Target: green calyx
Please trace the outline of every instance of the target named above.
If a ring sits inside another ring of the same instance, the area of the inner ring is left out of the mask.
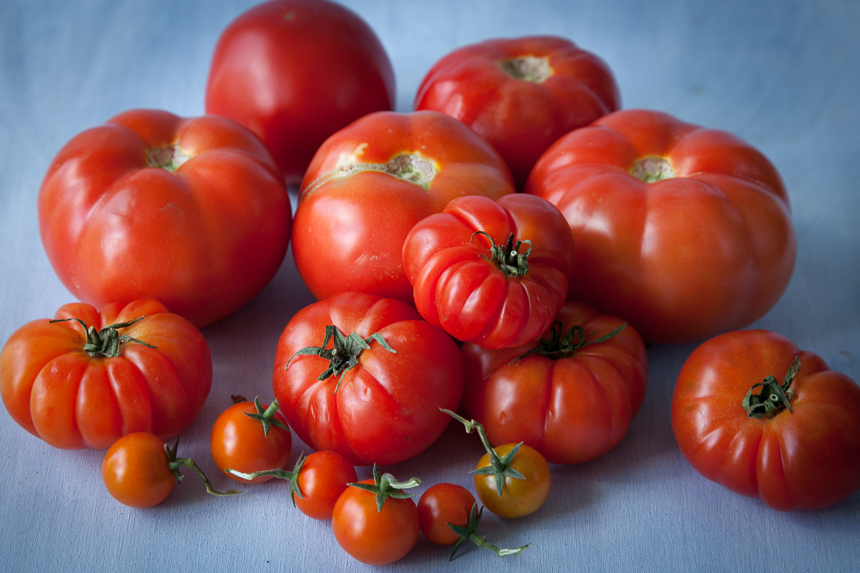
[[[449,561],[453,560],[456,553],[460,546],[467,540],[471,541],[480,547],[491,550],[499,557],[503,557],[513,555],[517,555],[526,549],[529,545],[511,549],[502,549],[490,543],[484,538],[477,534],[477,528],[483,513],[483,506],[479,512],[477,501],[473,506],[470,512],[469,523],[465,526],[459,526],[446,522],[447,526],[460,537],[453,547],[449,557]]]
[[[750,418],[770,418],[785,409],[792,413],[790,401],[794,394],[790,387],[801,366],[799,357],[795,356],[781,386],[773,376],[768,376],[764,381],[753,386],[743,400],[742,405]],[[758,394],[752,394],[757,387],[762,388]]]
[[[175,477],[180,483],[183,477],[178,470],[183,467],[192,469],[202,480],[206,488],[208,493],[217,496],[226,496],[240,494],[241,491],[232,489],[222,492],[215,490],[206,475],[193,459],[189,458],[177,458],[178,440],[178,435],[172,449],[166,444],[163,446],[168,459],[168,466]]]
[[[73,321],[79,322],[87,334],[87,340],[82,349],[92,357],[119,357],[121,347],[124,343],[131,342],[138,343],[150,348],[156,347],[140,340],[124,335],[119,334],[119,330],[130,326],[144,319],[145,315],[125,322],[108,325],[97,332],[93,326],[88,327],[84,321],[75,317],[71,318],[51,320],[50,323]]]
[[[280,468],[259,471],[250,473],[246,473],[230,468],[225,468],[224,472],[233,475],[249,481],[262,476],[271,476],[280,479],[289,480],[290,496],[294,508],[296,506],[295,497],[297,494],[300,499],[305,499],[298,484],[298,478],[302,469],[306,458],[304,452],[302,452],[296,462],[292,471],[285,470]]]
[[[333,324],[325,327],[325,336],[321,347],[308,347],[298,350],[288,361],[286,368],[289,368],[290,364],[295,357],[301,355],[316,355],[329,361],[329,366],[317,379],[324,380],[332,376],[340,378],[334,392],[337,392],[344,373],[358,365],[358,358],[362,351],[370,349],[370,342],[375,341],[389,352],[396,353],[387,343],[380,334],[374,333],[364,340],[356,332],[345,337]],[[333,346],[330,350],[326,348],[333,339]]]
[[[414,494],[406,493],[403,490],[417,487],[421,483],[419,479],[414,477],[404,482],[398,482],[389,472],[381,475],[375,463],[373,466],[373,484],[360,483],[349,483],[346,485],[373,493],[376,497],[376,504],[378,512],[381,512],[384,504],[388,498],[399,499],[406,499],[414,496]]]
[[[527,274],[529,269],[528,258],[532,250],[533,245],[530,240],[521,240],[514,242],[514,233],[510,234],[505,246],[497,245],[491,236],[487,233],[483,231],[477,231],[470,237],[470,244],[476,235],[483,235],[488,238],[491,244],[491,255],[483,257],[492,262],[509,278],[522,276]],[[520,248],[523,244],[527,244],[529,249],[524,253],[520,253]]]
[[[264,410],[257,396],[253,401],[257,413],[251,413],[245,412],[245,415],[253,419],[260,421],[263,427],[264,437],[267,437],[272,425],[283,430],[289,432],[289,428],[282,422],[274,417],[277,412],[279,407],[278,399],[274,399],[270,405]]]
[[[569,357],[579,350],[591,344],[606,342],[621,333],[627,325],[626,322],[602,337],[594,339],[594,332],[586,335],[583,327],[579,325],[571,327],[568,332],[562,335],[563,324],[559,321],[555,321],[552,326],[550,339],[540,339],[537,346],[511,361],[509,364],[519,364],[525,357],[537,354],[556,359]]]
[[[519,479],[526,479],[523,474],[511,466],[512,463],[524,442],[515,445],[505,456],[499,456],[487,438],[485,429],[482,424],[474,420],[468,420],[449,410],[440,407],[441,411],[450,415],[464,425],[467,433],[477,431],[480,438],[490,459],[490,465],[470,471],[473,475],[490,475],[494,477],[498,495],[502,497],[506,478]]]

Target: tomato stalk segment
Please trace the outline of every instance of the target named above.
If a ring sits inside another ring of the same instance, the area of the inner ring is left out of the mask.
[[[483,231],[476,231],[470,238],[470,245],[476,234],[484,235],[491,242],[491,256],[481,256],[496,264],[497,268],[503,272],[506,277],[513,278],[527,275],[529,268],[528,258],[531,253],[533,246],[531,240],[519,240],[514,243],[514,233],[510,234],[504,247],[496,244],[493,238],[487,233]],[[520,249],[523,244],[528,244],[528,250],[524,253],[520,253]]]
[[[267,437],[272,425],[283,430],[289,432],[289,428],[284,423],[274,418],[277,412],[279,407],[278,399],[274,399],[270,405],[264,410],[257,396],[253,402],[257,413],[251,413],[245,412],[245,415],[253,419],[260,421],[263,427],[264,433],[264,437]]]
[[[594,332],[586,335],[584,329],[581,325],[576,325],[570,328],[566,334],[562,335],[563,324],[559,321],[555,321],[552,325],[550,339],[540,339],[537,346],[509,362],[509,364],[519,364],[526,356],[537,354],[547,356],[554,359],[558,359],[570,357],[577,351],[589,345],[605,342],[621,333],[627,325],[626,322],[600,338],[593,339]]]
[[[750,418],[761,418],[772,417],[785,408],[792,412],[790,401],[793,396],[793,392],[790,387],[801,366],[799,357],[795,356],[781,386],[773,376],[766,377],[763,382],[755,384],[746,395],[741,406],[746,410]],[[757,387],[761,387],[759,394],[752,394]]]
[[[249,481],[262,476],[271,476],[289,481],[290,497],[294,508],[296,507],[295,496],[298,495],[300,499],[305,499],[298,484],[298,478],[306,459],[303,451],[296,462],[292,471],[285,470],[280,468],[271,469],[248,473],[243,472],[230,468],[223,469],[225,472]]]
[[[404,482],[399,482],[389,473],[381,474],[376,464],[373,464],[373,484],[357,483],[349,483],[346,485],[373,493],[376,497],[377,512],[381,512],[384,503],[388,498],[399,499],[406,499],[414,496],[414,494],[404,492],[403,490],[417,487],[421,483],[419,479],[414,477]]]
[[[506,478],[519,479],[526,479],[522,473],[511,466],[512,462],[523,444],[523,441],[513,447],[505,456],[499,456],[488,439],[483,425],[475,420],[468,420],[449,410],[440,407],[441,411],[450,415],[464,425],[467,433],[471,433],[474,429],[478,434],[490,459],[490,465],[470,471],[473,475],[490,475],[494,477],[497,489],[498,496],[502,497]]]
[[[153,349],[157,347],[137,339],[119,334],[119,330],[130,326],[144,319],[146,315],[124,322],[107,325],[97,332],[93,326],[87,326],[82,319],[75,317],[51,320],[50,323],[72,321],[79,322],[87,334],[87,340],[82,349],[91,357],[119,357],[122,344],[129,342],[138,343]]]
[[[502,549],[490,543],[484,538],[478,535],[476,531],[483,513],[484,508],[482,506],[479,511],[477,501],[471,508],[468,525],[464,526],[456,525],[446,522],[446,525],[461,538],[455,543],[449,556],[449,562],[453,560],[456,552],[465,541],[470,540],[478,546],[492,551],[499,557],[503,557],[513,555],[517,555],[529,547],[530,543],[517,548],[509,549]]]
[[[184,476],[180,475],[179,468],[183,467],[192,469],[200,478],[203,482],[208,493],[217,496],[226,496],[240,494],[242,491],[232,489],[222,492],[215,490],[206,475],[193,459],[189,458],[177,458],[177,453],[179,437],[177,436],[172,450],[165,442],[164,449],[168,459],[168,467],[178,481],[181,482]]]

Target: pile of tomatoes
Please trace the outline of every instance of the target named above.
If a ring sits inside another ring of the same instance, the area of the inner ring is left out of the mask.
[[[672,425],[683,454],[702,475],[780,510],[826,507],[860,490],[860,387],[774,332],[737,330],[762,317],[776,304],[791,278],[797,253],[788,195],[771,161],[740,138],[649,110],[621,110],[617,83],[603,60],[560,37],[491,40],[457,49],[433,66],[418,89],[413,113],[394,113],[394,72],[379,39],[359,16],[327,0],[270,0],[240,15],[223,33],[214,52],[206,93],[206,116],[188,119],[158,110],[130,110],[74,137],[57,155],[44,177],[38,204],[41,239],[54,270],[79,302],[63,306],[52,320],[33,320],[11,336],[0,355],[0,395],[10,415],[21,427],[55,447],[107,449],[101,473],[109,493],[126,506],[148,507],[166,499],[184,467],[197,473],[215,496],[241,493],[216,490],[198,465],[167,444],[199,414],[212,386],[212,360],[200,329],[232,313],[259,293],[275,275],[291,243],[297,271],[317,302],[294,315],[276,346],[271,404],[239,399],[217,419],[211,434],[211,455],[220,472],[245,485],[280,478],[288,481],[293,504],[313,519],[331,520],[335,539],[354,558],[370,564],[390,563],[409,552],[421,532],[434,543],[458,546],[468,540],[505,557],[527,548],[498,549],[475,532],[484,508],[507,519],[532,514],[546,501],[551,481],[551,465],[588,462],[620,443],[645,398],[648,344],[701,342],[681,371],[671,406]],[[455,484],[433,484],[415,504],[409,491],[420,479],[399,480],[378,470],[422,454],[454,419],[479,437],[487,452],[473,470],[475,494]],[[314,451],[288,470],[293,432]],[[286,185],[300,183],[298,205],[293,215]],[[358,481],[355,466],[373,466],[373,480]],[[315,57],[336,68],[314,75]]]

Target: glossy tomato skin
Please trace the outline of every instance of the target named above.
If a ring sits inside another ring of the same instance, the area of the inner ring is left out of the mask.
[[[275,0],[256,5],[241,15],[224,30],[215,48],[206,90],[206,112],[232,118],[253,131],[264,141],[276,159],[288,183],[299,183],[316,150],[330,135],[368,113],[393,109],[395,102],[395,79],[390,61],[375,33],[358,15],[341,5],[324,0]]]
[[[292,429],[302,441],[315,449],[336,451],[357,465],[389,465],[411,458],[425,449],[441,435],[450,420],[439,408],[453,409],[458,406],[462,395],[463,371],[457,345],[445,332],[421,319],[416,310],[400,301],[365,294],[345,293],[310,305],[295,315],[282,334],[276,351],[273,385],[274,393]],[[355,332],[365,339],[378,332],[396,353],[388,352],[375,340],[359,355],[357,366],[342,373],[339,388],[337,376],[317,380],[330,363],[316,355],[292,356],[300,349],[322,345],[327,325],[335,325],[346,337]]]
[[[534,340],[549,327],[566,299],[569,282],[573,280],[575,253],[573,236],[562,214],[550,203],[533,195],[511,194],[494,201],[486,197],[474,195],[457,198],[446,205],[442,213],[429,216],[412,228],[404,243],[403,262],[408,280],[413,286],[416,307],[427,321],[440,326],[457,339],[472,342],[488,349],[518,346]],[[494,259],[491,250],[494,246],[504,249],[510,236],[516,241],[529,241],[518,248],[520,254],[528,253],[527,270],[522,276],[509,276]]]
[[[423,493],[417,505],[420,528],[425,537],[432,542],[439,545],[451,545],[457,542],[460,538],[447,524],[465,527],[469,524],[471,511],[475,503],[475,498],[467,489],[459,485],[450,483],[440,483],[432,486]]]
[[[647,384],[647,355],[643,340],[629,324],[620,333],[604,342],[589,344],[570,354],[556,357],[534,354],[512,363],[538,345],[538,339],[516,348],[490,351],[469,343],[463,346],[462,353],[466,377],[463,405],[469,415],[483,424],[491,443],[517,443],[521,441],[537,450],[551,463],[568,464],[585,462],[605,454],[616,446],[625,435],[644,398]],[[557,316],[562,334],[579,325],[590,340],[597,340],[625,323],[619,318],[605,315],[583,303],[568,302]],[[546,332],[542,338],[549,339],[552,333]]]
[[[549,494],[551,483],[551,475],[549,466],[545,458],[536,450],[527,445],[521,445],[510,466],[521,473],[525,479],[516,479],[506,476],[502,496],[498,495],[495,476],[474,474],[474,484],[477,497],[488,510],[502,518],[517,518],[532,514],[543,505]],[[502,457],[513,449],[517,444],[509,443],[494,448],[497,454]],[[485,454],[478,462],[476,470],[490,466],[490,454]]]
[[[317,451],[307,456],[298,477],[298,486],[304,497],[294,496],[294,500],[297,507],[302,513],[314,519],[321,520],[331,520],[335,504],[349,483],[354,483],[358,481],[356,472],[349,460],[336,452],[328,451]]]
[[[347,553],[357,560],[369,565],[385,565],[401,559],[415,546],[420,530],[418,514],[415,503],[412,499],[387,498],[380,512],[377,510],[375,494],[358,488],[347,487],[338,499],[333,510],[332,523],[333,532],[338,543]],[[365,480],[359,483],[374,484],[374,480]]]
[[[509,172],[502,159],[487,142],[458,121],[437,112],[418,112],[406,114],[380,112],[364,117],[330,137],[318,151],[303,180],[293,227],[293,254],[298,271],[311,293],[320,300],[342,292],[363,292],[412,303],[412,288],[403,270],[402,253],[405,237],[418,221],[442,210],[449,201],[462,195],[477,194],[495,199],[514,192]],[[417,166],[404,165],[407,159],[417,161]],[[388,170],[402,174],[397,177]]]
[[[103,481],[110,495],[123,504],[130,507],[141,508],[151,507],[160,503],[168,497],[177,481],[169,466],[169,460],[164,448],[165,442],[157,436],[147,432],[136,432],[125,436],[116,441],[107,451],[101,467]]]
[[[27,431],[55,447],[65,449],[106,449],[123,435],[141,431],[151,432],[164,439],[174,436],[187,427],[199,413],[211,387],[212,365],[209,347],[201,333],[184,318],[168,312],[164,305],[152,300],[138,300],[126,305],[108,304],[100,312],[85,303],[71,303],[60,308],[55,315],[55,319],[78,318],[97,330],[105,326],[141,318],[133,325],[119,329],[119,334],[138,339],[156,348],[133,342],[122,343],[118,357],[92,357],[83,349],[88,338],[81,324],[74,320],[52,323],[48,319],[35,320],[21,327],[9,338],[0,354],[0,395],[12,418]]]
[[[620,95],[611,71],[605,62],[595,55],[581,49],[565,38],[546,36],[494,39],[456,49],[437,62],[426,75],[418,90],[414,105],[415,110],[433,110],[445,113],[463,122],[485,138],[498,150],[509,166],[518,186],[522,189],[532,168],[540,156],[560,137],[571,131],[587,125],[620,107]],[[537,74],[518,74],[510,65],[527,63],[538,64]]]
[[[140,298],[154,298],[200,327],[227,316],[255,296],[273,278],[285,255],[290,235],[291,209],[286,188],[274,160],[256,136],[231,120],[210,116],[186,119],[158,110],[131,110],[116,116],[103,125],[85,131],[73,138],[57,155],[43,180],[38,202],[41,239],[51,264],[64,285],[79,299],[99,307],[112,302],[127,303]],[[174,164],[188,159],[173,171],[158,166],[170,158],[174,144],[179,147]]]
[[[625,110],[611,114],[558,140],[542,157],[531,174],[525,189],[554,203],[567,218],[577,243],[576,281],[570,288],[569,300],[580,300],[630,322],[646,341],[656,343],[695,342],[750,323],[764,315],[777,302],[787,286],[795,265],[796,243],[787,193],[777,170],[764,155],[734,135],[685,123],[664,113],[642,110]],[[672,167],[675,176],[648,183],[637,177],[640,168],[663,160]]]
[[[765,330],[732,331],[706,341],[693,352],[682,367],[672,398],[672,428],[681,450],[688,462],[703,476],[743,495],[760,498],[769,507],[782,511],[823,508],[839,502],[860,490],[860,386],[843,374],[831,370],[819,355],[801,349],[781,335]],[[794,357],[799,357],[800,369],[791,384],[790,412],[785,408],[769,418],[750,418],[741,404],[752,386],[772,375],[781,385]]]
[[[244,401],[232,405],[217,418],[210,434],[210,450],[215,464],[223,474],[227,468],[246,473],[282,468],[288,463],[292,445],[292,436],[290,432],[274,425],[270,426],[268,435],[264,435],[264,428],[262,422],[245,415],[258,413],[253,401]],[[250,483],[258,483],[270,480],[274,476],[257,476]],[[249,481],[229,473],[225,474],[233,480],[243,484]],[[279,421],[286,427],[287,423],[281,414],[276,412],[273,419]],[[264,410],[269,406],[261,403]]]

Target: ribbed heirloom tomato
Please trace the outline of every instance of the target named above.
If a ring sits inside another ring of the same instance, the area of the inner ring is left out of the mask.
[[[569,300],[582,301],[631,323],[646,341],[656,343],[692,342],[749,324],[771,309],[787,287],[795,265],[796,245],[787,192],[776,169],[765,156],[733,134],[685,123],[663,113],[643,110],[621,110],[561,138],[542,156],[530,176],[525,190],[555,203],[568,220],[577,244],[576,281],[571,285]]]

